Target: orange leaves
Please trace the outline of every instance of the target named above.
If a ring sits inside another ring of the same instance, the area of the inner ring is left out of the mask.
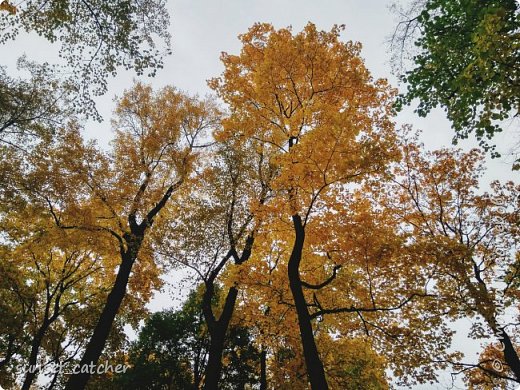
[[[0,4],[0,11],[5,11],[10,14],[13,15],[15,15],[17,11],[17,7],[13,5],[7,0],[3,0]]]
[[[116,135],[111,152],[101,152],[93,142],[83,142],[80,125],[74,122],[62,129],[58,129],[53,140],[39,143],[24,166],[25,174],[16,184],[20,191],[29,197],[31,204],[23,211],[33,223],[45,221],[41,226],[32,226],[32,230],[43,229],[64,229],[70,245],[95,248],[102,264],[106,267],[110,283],[114,271],[121,261],[121,251],[128,249],[128,242],[123,242],[123,237],[128,237],[131,222],[141,223],[144,219],[149,227],[157,213],[152,213],[172,188],[168,196],[184,182],[189,180],[197,154],[196,150],[208,135],[212,127],[218,125],[218,110],[212,101],[189,96],[170,88],[154,93],[149,86],[138,84],[123,96],[116,111],[117,117],[114,123]],[[149,237],[143,243],[135,273],[138,282],[132,281],[132,292],[137,299],[133,304],[134,310],[143,306],[143,302],[150,299],[152,290],[160,285],[159,275],[160,271],[156,265]],[[13,218],[9,228],[11,233],[23,237],[23,226],[14,226],[22,221],[18,218]],[[64,239],[54,235],[58,247]]]
[[[496,335],[507,319],[518,315],[518,299],[514,279],[518,279],[518,199],[519,187],[512,183],[492,183],[490,193],[484,193],[478,188],[484,167],[482,151],[474,150],[464,153],[459,150],[444,149],[431,152],[424,152],[421,145],[412,140],[403,139],[402,146],[403,160],[393,167],[394,178],[391,183],[382,184],[373,181],[365,186],[365,190],[377,205],[387,211],[396,222],[396,226],[406,234],[406,242],[410,252],[417,260],[421,274],[430,279],[430,291],[437,296],[437,307],[427,304],[428,310],[444,312],[443,322],[453,318],[472,317],[473,326],[468,336],[478,339]],[[484,378],[489,382],[489,371],[475,374],[473,378]]]
[[[149,204],[157,203],[165,188],[181,178],[187,179],[192,170],[197,147],[204,143],[213,127],[218,126],[218,110],[214,102],[209,99],[203,100],[183,94],[172,87],[167,87],[155,94],[150,87],[137,83],[133,89],[125,92],[116,110],[116,119],[112,122],[117,134],[114,143],[114,156],[123,191],[135,192],[145,177],[149,176],[148,184],[150,191],[158,191],[157,195],[153,196]]]
[[[370,195],[378,187],[378,195],[390,199],[399,191],[389,191],[390,165],[402,158],[401,142],[393,127],[391,106],[395,93],[385,80],[373,80],[359,55],[360,44],[339,41],[340,26],[328,32],[319,31],[310,22],[302,32],[293,34],[290,29],[275,30],[270,24],[257,24],[240,37],[244,47],[238,55],[223,54],[221,58],[225,68],[221,76],[210,81],[209,85],[229,106],[229,112],[216,136],[218,141],[247,147],[250,156],[260,155],[268,161],[273,173],[265,183],[271,194],[262,205],[254,204],[253,217],[260,217],[263,223],[256,225],[256,238],[252,258],[241,269],[227,274],[235,284],[238,280],[244,291],[245,319],[261,321],[262,328],[277,334],[289,335],[297,332],[296,311],[287,279],[288,263],[295,238],[290,216],[298,215],[302,218],[305,238],[299,272],[303,282],[305,298],[312,316],[326,308],[344,308],[343,315],[332,315],[313,325],[317,335],[340,331],[346,334],[389,334],[405,343],[414,342],[403,324],[420,319],[415,330],[424,337],[424,343],[441,354],[446,345],[435,335],[430,337],[425,307],[435,307],[428,293],[429,274],[423,270],[425,263],[409,245],[411,232],[405,229],[391,211],[381,206]],[[425,359],[426,351],[419,351],[406,363],[389,340],[379,342],[378,349],[388,351],[394,361],[404,362],[401,372],[413,372],[416,361]]]
[[[384,370],[386,363],[383,356],[379,355],[373,351],[368,340],[360,338],[335,338],[328,335],[322,335],[319,341],[322,350],[331,388],[339,390],[353,390],[362,388],[371,389],[385,389],[389,387]]]
[[[214,102],[209,99],[203,100],[178,92],[173,88],[166,88],[156,93],[146,86],[138,84],[123,96],[119,103],[114,124],[116,135],[111,152],[101,152],[93,142],[83,142],[79,124],[72,122],[62,129],[58,129],[53,139],[45,139],[37,145],[22,167],[25,171],[14,185],[30,205],[24,210],[34,225],[26,226],[15,216],[8,215],[13,253],[28,261],[23,265],[25,273],[30,273],[37,292],[47,290],[46,306],[59,310],[59,299],[67,297],[68,317],[60,326],[74,322],[77,314],[88,312],[90,327],[82,338],[88,338],[96,317],[101,313],[94,334],[102,334],[99,339],[91,338],[85,353],[97,355],[93,360],[97,360],[110,333],[119,336],[111,328],[119,326],[113,320],[119,311],[125,320],[136,327],[147,311],[145,306],[155,290],[161,286],[160,274],[162,270],[156,263],[155,249],[162,242],[147,234],[165,206],[193,176],[194,165],[198,157],[198,149],[202,147],[213,127],[218,126],[219,112]],[[180,208],[171,207],[169,218]],[[55,312],[52,322],[65,312]],[[44,317],[43,323],[47,328],[50,324]],[[124,297],[129,279],[129,293]],[[48,295],[51,287],[55,293]],[[164,215],[159,221],[165,223]]]
[[[281,192],[290,191],[293,204],[287,211],[291,213],[309,208],[315,197],[333,183],[345,183],[379,169],[388,161],[396,157],[393,125],[388,118],[393,92],[383,80],[373,82],[359,55],[361,45],[350,42],[344,43],[339,40],[340,27],[335,26],[330,32],[319,31],[310,22],[301,33],[294,34],[288,29],[276,30],[269,24],[256,24],[247,33],[240,36],[244,47],[239,55],[222,55],[225,70],[221,77],[211,80],[210,85],[231,108],[231,115],[223,121],[223,129],[217,133],[218,139],[234,138],[239,142],[247,140],[268,146],[271,150],[271,160],[279,169],[279,174],[273,182],[273,188]]]
[[[475,367],[469,371],[466,366],[465,378],[467,385],[473,390],[489,390],[501,388],[507,388],[508,381],[501,378],[506,377],[512,378],[515,375],[504,361],[502,350],[504,348],[499,344],[491,343],[486,345],[478,359],[478,363],[484,369],[480,370]]]

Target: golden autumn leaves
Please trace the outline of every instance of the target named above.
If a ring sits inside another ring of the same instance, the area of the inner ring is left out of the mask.
[[[144,305],[161,284],[159,268],[154,257],[153,244],[145,234],[171,196],[190,180],[200,147],[199,140],[208,134],[215,121],[216,107],[168,87],[156,94],[147,86],[137,85],[120,99],[114,122],[116,133],[112,150],[108,152],[100,151],[94,143],[83,141],[78,123],[73,122],[66,128],[57,130],[52,139],[42,140],[28,156],[23,154],[15,156],[23,173],[14,170],[5,174],[5,184],[16,196],[4,199],[2,212],[5,234],[6,263],[25,254],[20,252],[23,247],[38,248],[27,253],[27,266],[20,262],[13,270],[22,273],[8,288],[13,290],[25,288],[23,280],[29,280],[30,271],[47,278],[31,289],[29,298],[17,293],[17,300],[34,302],[32,321],[35,325],[24,329],[33,339],[32,343],[22,343],[21,350],[28,352],[33,367],[43,356],[58,361],[81,357],[78,353],[83,353],[83,364],[97,363],[104,346],[120,326],[113,322],[116,314],[135,327],[146,312]],[[73,311],[79,320],[81,312],[92,318],[77,325],[86,327],[79,331],[69,324],[70,330],[82,335],[79,340],[65,330],[62,334],[77,350],[71,358],[68,350],[59,347],[64,341],[57,337],[56,331]],[[80,297],[63,301],[71,286],[70,280],[76,280],[73,289]],[[25,388],[31,387],[37,372],[23,378]],[[61,372],[56,379],[63,382],[67,379]],[[7,336],[16,338],[17,329],[13,327],[13,333]],[[54,308],[55,316],[50,314],[47,306]],[[57,343],[57,350],[45,348]],[[60,266],[61,257],[69,266]],[[83,267],[92,268],[92,272],[83,271]],[[42,240],[50,235],[54,240]],[[120,340],[113,345],[120,346]],[[130,272],[134,277],[129,281]]]
[[[12,15],[15,15],[17,11],[17,7],[13,5],[8,1],[7,0],[3,0],[0,4],[0,11],[4,11]]]
[[[474,290],[473,281],[444,280],[439,276],[455,264],[472,278],[475,272],[500,273],[497,268],[486,268],[482,259],[469,261],[459,243],[472,228],[453,224],[442,219],[461,219],[468,224],[483,211],[476,194],[482,158],[475,150],[462,156],[446,150],[423,155],[422,147],[404,131],[400,134],[394,130],[391,115],[393,93],[384,80],[372,81],[359,56],[359,46],[351,43],[343,44],[338,41],[339,29],[335,28],[330,33],[318,32],[312,24],[294,36],[289,30],[275,30],[268,24],[257,24],[240,37],[244,46],[238,55],[223,54],[224,73],[209,83],[230,110],[216,134],[217,140],[256,158],[256,167],[247,181],[268,189],[268,196],[261,202],[250,200],[253,223],[250,228],[255,237],[251,259],[228,269],[224,279],[227,287],[241,289],[243,304],[235,308],[243,322],[259,328],[259,340],[272,351],[273,358],[284,344],[290,344],[300,358],[300,368],[305,374],[306,351],[299,346],[302,318],[294,304],[288,274],[298,228],[305,232],[298,265],[299,283],[304,293],[303,319],[313,323],[318,349],[327,335],[339,333],[344,337],[360,337],[387,359],[386,363],[400,379],[423,382],[435,380],[435,368],[456,362],[460,354],[448,352],[453,331],[446,326],[446,319],[474,313],[459,307],[454,296],[445,289],[445,284],[459,292],[463,301],[475,299],[465,294]],[[436,205],[441,210],[428,217],[441,222],[441,232],[452,230],[452,234],[435,234],[428,238],[423,237],[428,230],[418,229],[414,218]],[[351,378],[339,382],[329,374],[338,370],[329,365],[324,367],[330,386],[345,388]],[[304,375],[299,383],[290,375],[286,382],[306,388],[309,380]],[[420,175],[433,176],[419,185],[415,181]],[[509,213],[517,216],[518,204],[513,202]],[[290,226],[295,216],[302,220],[302,226]],[[324,388],[323,381],[314,385],[310,379],[312,388]],[[487,225],[495,223],[490,216],[485,216]],[[514,270],[514,257],[506,261]],[[229,186],[238,188],[236,181],[230,180]],[[487,235],[491,241],[498,239],[495,235]],[[419,197],[413,191],[425,191]],[[463,197],[462,205],[456,202]]]
[[[139,83],[120,97],[113,122],[116,136],[108,153],[83,140],[77,122],[57,132],[53,139],[41,143],[23,164],[23,178],[13,173],[5,180],[20,196],[15,214],[2,208],[2,219],[11,243],[5,246],[6,258],[35,246],[34,256],[44,259],[55,250],[66,258],[70,246],[83,250],[69,263],[77,265],[78,285],[71,299],[82,290],[78,311],[91,290],[100,298],[92,302],[99,320],[91,320],[82,332],[90,337],[81,362],[97,362],[118,315],[135,324],[145,315],[144,305],[159,286],[162,272],[181,266],[193,270],[203,284],[204,317],[212,339],[203,388],[218,389],[224,343],[231,322],[251,328],[260,349],[267,354],[268,388],[325,389],[389,388],[388,368],[400,383],[424,383],[436,380],[436,369],[459,363],[460,353],[449,350],[452,334],[448,321],[466,316],[476,319],[472,337],[485,337],[505,328],[513,349],[500,358],[514,381],[516,329],[499,318],[498,295],[503,294],[508,312],[518,313],[518,185],[496,183],[490,195],[477,192],[483,157],[475,150],[465,154],[447,149],[429,153],[406,131],[396,131],[391,112],[396,92],[383,80],[373,80],[360,57],[360,44],[340,41],[340,26],[324,33],[310,23],[296,35],[289,29],[276,30],[269,24],[257,24],[240,37],[243,46],[239,55],[223,54],[224,72],[208,83],[226,105],[222,109],[214,100],[189,96],[169,86],[157,92]],[[83,388],[88,378],[70,379],[66,388]],[[501,373],[486,370],[486,383],[504,379]],[[212,307],[215,288],[222,288],[222,300]],[[103,268],[103,272],[82,277],[91,267]],[[19,271],[37,273],[38,263]],[[508,206],[498,210],[492,201],[499,199]],[[35,239],[36,231],[57,241]],[[53,261],[54,272],[61,272],[63,263]],[[496,224],[499,219],[505,228],[497,233]],[[40,357],[50,351],[36,349]],[[497,278],[506,285],[493,284]]]

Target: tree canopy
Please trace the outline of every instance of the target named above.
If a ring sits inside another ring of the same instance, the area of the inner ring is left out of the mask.
[[[454,104],[448,111],[468,135],[471,126],[479,137],[492,136],[515,105],[514,72],[505,71],[514,54],[516,5],[492,0],[473,10],[474,2],[418,0],[419,16],[402,27],[422,26],[417,60],[425,66],[408,72],[409,94],[400,96],[386,79],[374,79],[361,56],[361,43],[341,39],[342,25],[323,32],[310,22],[300,31],[257,22],[240,37],[241,50],[221,55],[222,72],[207,83],[217,96],[200,97],[167,85],[159,89],[137,81],[117,98],[112,120],[113,140],[106,150],[85,137],[85,117],[77,107],[76,93],[104,93],[106,77],[123,65],[141,71],[160,68],[162,59],[148,38],[166,38],[164,2],[106,2],[0,2],[0,22],[13,28],[3,39],[14,38],[20,29],[32,30],[63,45],[61,53],[73,71],[72,81],[49,65],[20,60],[19,65],[31,73],[30,79],[12,78],[0,67],[0,386],[9,388],[86,389],[245,389],[379,390],[419,384],[434,386],[446,370],[461,375],[469,388],[481,390],[507,388],[520,383],[520,262],[519,247],[520,187],[515,181],[484,183],[485,151],[448,148],[428,151],[412,126],[397,127],[396,107],[424,94],[431,101],[419,103],[423,115],[438,104]],[[166,284],[187,296],[182,304],[151,313],[148,302]],[[471,359],[455,341],[454,322],[463,319],[471,325],[463,336],[482,343],[478,357]],[[451,88],[452,97],[444,101],[434,93]],[[441,79],[452,71],[463,72],[457,81]],[[439,74],[434,61],[449,61]],[[123,371],[98,371],[109,366],[124,367]],[[445,43],[440,36],[448,31],[451,37]],[[136,332],[134,340],[129,339],[129,326]],[[422,84],[425,74],[434,85]]]
[[[401,80],[405,83],[407,90],[398,100],[397,107],[418,102],[416,112],[421,116],[425,116],[435,107],[439,106],[443,108],[455,131],[454,141],[466,138],[473,132],[482,147],[496,157],[498,153],[490,140],[513,120],[513,128],[518,129],[517,118],[520,110],[519,89],[520,66],[519,62],[520,37],[519,33],[520,21],[519,3],[514,0],[479,1],[475,0],[422,0],[414,2],[401,16],[401,20],[394,34],[392,41],[396,65],[401,68],[403,57],[410,53],[412,57],[401,70]],[[513,166],[518,170],[518,162]]]
[[[76,111],[90,116],[97,115],[93,97],[106,93],[108,77],[114,76],[119,69],[132,69],[139,75],[143,74],[154,75],[158,69],[162,68],[164,56],[170,53],[169,15],[165,7],[165,0],[128,1],[124,0],[109,3],[97,0],[79,1],[60,0],[43,2],[30,0],[17,3],[5,0],[0,3],[0,45],[16,38],[21,31],[38,34],[51,43],[59,45],[59,55],[64,60],[62,64],[46,65],[46,73],[55,72],[62,79],[66,79],[68,92],[73,96],[72,105]],[[25,110],[23,102],[19,102],[19,110]],[[6,83],[2,88],[10,87],[10,83]],[[46,90],[38,92],[43,96]]]

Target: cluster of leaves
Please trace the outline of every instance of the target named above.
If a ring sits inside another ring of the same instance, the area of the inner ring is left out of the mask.
[[[150,316],[139,333],[138,339],[130,345],[127,362],[131,366],[126,373],[113,377],[107,385],[122,389],[130,387],[137,389],[200,389],[207,360],[209,345],[209,336],[202,312],[202,291],[200,287],[190,294],[180,310],[167,310],[155,313]],[[244,389],[257,383],[259,370],[260,352],[253,346],[251,335],[246,327],[233,326],[229,331],[224,354],[225,364],[220,389]],[[218,303],[218,292],[214,304]]]
[[[518,1],[512,0],[427,0],[414,2],[412,9],[400,23],[393,39],[394,49],[402,54],[406,45],[414,44],[417,52],[413,58],[412,69],[404,72],[402,79],[407,85],[408,91],[398,99],[397,108],[410,103],[415,99],[419,100],[416,112],[424,117],[435,107],[440,106],[445,109],[456,133],[455,140],[467,138],[470,133],[474,133],[484,149],[492,151],[492,156],[499,156],[494,146],[487,141],[503,129],[505,119],[517,117],[520,109],[520,97],[519,82],[520,17]]]
[[[101,310],[106,293],[113,282],[113,269],[117,263],[104,242],[90,234],[76,235],[58,228],[50,216],[44,214],[38,205],[30,204],[23,209],[12,209],[2,215],[2,238],[1,257],[2,283],[0,293],[2,300],[1,368],[0,385],[10,388],[17,379],[24,381],[24,388],[35,378],[27,374],[27,366],[41,364],[43,372],[53,364],[74,362]],[[123,326],[116,325],[112,331],[111,342],[113,348],[121,348]],[[62,380],[61,373],[52,373],[51,383]],[[132,310],[126,305],[121,313],[125,317]]]
[[[2,243],[6,245],[0,260],[7,277],[2,292],[9,312],[21,312],[15,316],[6,318],[2,347],[6,349],[6,360],[2,378],[11,381],[17,379],[7,373],[23,375],[27,364],[62,362],[74,363],[88,348],[92,330],[99,326],[101,316],[107,312],[114,316],[119,311],[118,319],[103,325],[106,332],[100,350],[107,343],[107,351],[120,350],[123,341],[122,328],[125,323],[136,327],[146,312],[145,306],[154,290],[160,287],[160,268],[154,261],[152,240],[145,239],[145,231],[151,227],[158,212],[184,180],[188,181],[197,155],[193,150],[197,147],[196,140],[215,119],[215,106],[209,101],[204,102],[170,88],[154,94],[149,86],[137,85],[121,98],[115,122],[116,134],[112,151],[106,153],[99,150],[93,142],[85,143],[81,137],[79,124],[73,122],[57,130],[54,136],[41,139],[28,154],[23,150],[7,145],[2,149],[7,160],[3,162],[0,219],[2,223]],[[123,294],[111,305],[106,303],[115,288],[128,288],[128,295]],[[24,388],[28,388],[39,372],[23,377]],[[62,383],[67,377],[59,376],[52,383]],[[56,352],[43,350],[48,342]],[[127,279],[122,285],[120,275],[124,272]],[[72,344],[75,352],[69,357]]]
[[[42,139],[51,137],[56,128],[64,124],[67,119],[72,119],[74,114],[70,101],[72,88],[54,77],[46,65],[42,66],[30,62],[24,57],[18,61],[19,68],[30,72],[31,78],[27,80],[21,79],[14,79],[8,76],[4,68],[0,66],[0,143],[9,144],[13,146],[27,149]]]
[[[8,86],[0,102],[6,109],[2,156],[0,176],[0,272],[0,308],[10,315],[0,317],[0,384],[10,386],[21,381],[28,390],[41,372],[21,374],[20,367],[40,362],[97,363],[101,357],[111,362],[128,362],[131,367],[123,376],[95,376],[89,388],[243,388],[250,387],[290,389],[388,389],[388,369],[402,385],[436,382],[438,368],[462,367],[471,386],[520,382],[518,264],[519,187],[513,183],[494,183],[489,193],[479,194],[479,179],[483,170],[481,153],[443,150],[428,153],[407,131],[396,131],[392,115],[396,93],[385,80],[374,80],[364,65],[358,43],[340,41],[341,26],[319,32],[311,22],[299,33],[258,23],[240,37],[243,47],[238,55],[223,53],[224,73],[209,83],[229,108],[226,115],[212,100],[187,95],[170,86],[156,92],[144,84],[136,84],[119,99],[114,121],[115,138],[108,152],[81,138],[81,124],[74,120],[55,128],[62,120],[59,87],[51,82],[47,92],[27,94],[25,81]],[[203,282],[180,310],[159,312],[147,318],[145,305],[160,286],[162,271],[180,266],[190,268]],[[471,338],[499,337],[504,350],[497,353],[489,343],[477,364],[464,362],[462,352],[450,352],[453,320],[464,317],[472,320]],[[41,33],[53,41],[70,21],[72,8],[93,5],[56,1],[42,7],[53,27],[35,19]],[[48,387],[61,386],[68,390],[86,388],[89,374],[66,377],[56,374]],[[125,352],[122,325],[138,326],[142,318],[147,319],[137,341]],[[94,2],[131,32],[135,26],[125,18],[133,3],[126,1],[121,12]],[[26,2],[27,15],[4,4],[5,17],[24,16],[30,27],[32,2]],[[16,136],[37,135],[30,154],[17,145]]]
[[[468,336],[473,339],[485,339],[491,336],[499,339],[500,343],[489,342],[477,363],[449,359],[444,362],[453,365],[456,371],[466,373],[469,383],[492,383],[503,386],[509,381],[518,382],[519,367],[518,351],[519,333],[518,320],[519,300],[517,284],[519,279],[518,256],[518,224],[520,201],[519,193],[520,187],[512,182],[501,183],[493,182],[489,193],[479,192],[479,181],[484,170],[482,152],[474,149],[467,153],[446,149],[425,153],[418,144],[407,143],[403,150],[404,158],[395,168],[394,173],[397,180],[384,190],[393,193],[392,197],[381,196],[378,192],[383,189],[379,183],[371,182],[367,190],[375,191],[377,203],[392,212],[402,228],[411,233],[410,243],[418,255],[424,259],[424,270],[431,275],[435,285],[431,290],[442,301],[446,303],[440,311],[445,319],[471,318],[472,326]]]
[[[164,56],[170,53],[169,15],[163,0],[122,0],[109,3],[97,0],[79,1],[60,0],[43,2],[34,0],[24,1],[16,5],[4,0],[0,8],[0,44],[16,38],[22,29],[30,33],[36,33],[52,43],[59,42],[60,48],[59,54],[65,63],[46,67],[46,73],[53,72],[59,74],[60,79],[67,80],[67,88],[74,96],[72,104],[76,112],[99,118],[92,97],[106,93],[108,76],[114,76],[119,69],[134,69],[138,75],[146,73],[152,77],[158,69],[162,68]]]

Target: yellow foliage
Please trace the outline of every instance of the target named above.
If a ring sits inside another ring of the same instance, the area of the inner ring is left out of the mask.
[[[10,14],[13,15],[15,15],[17,11],[17,7],[9,2],[8,0],[3,0],[0,4],[0,11],[5,11]]]

